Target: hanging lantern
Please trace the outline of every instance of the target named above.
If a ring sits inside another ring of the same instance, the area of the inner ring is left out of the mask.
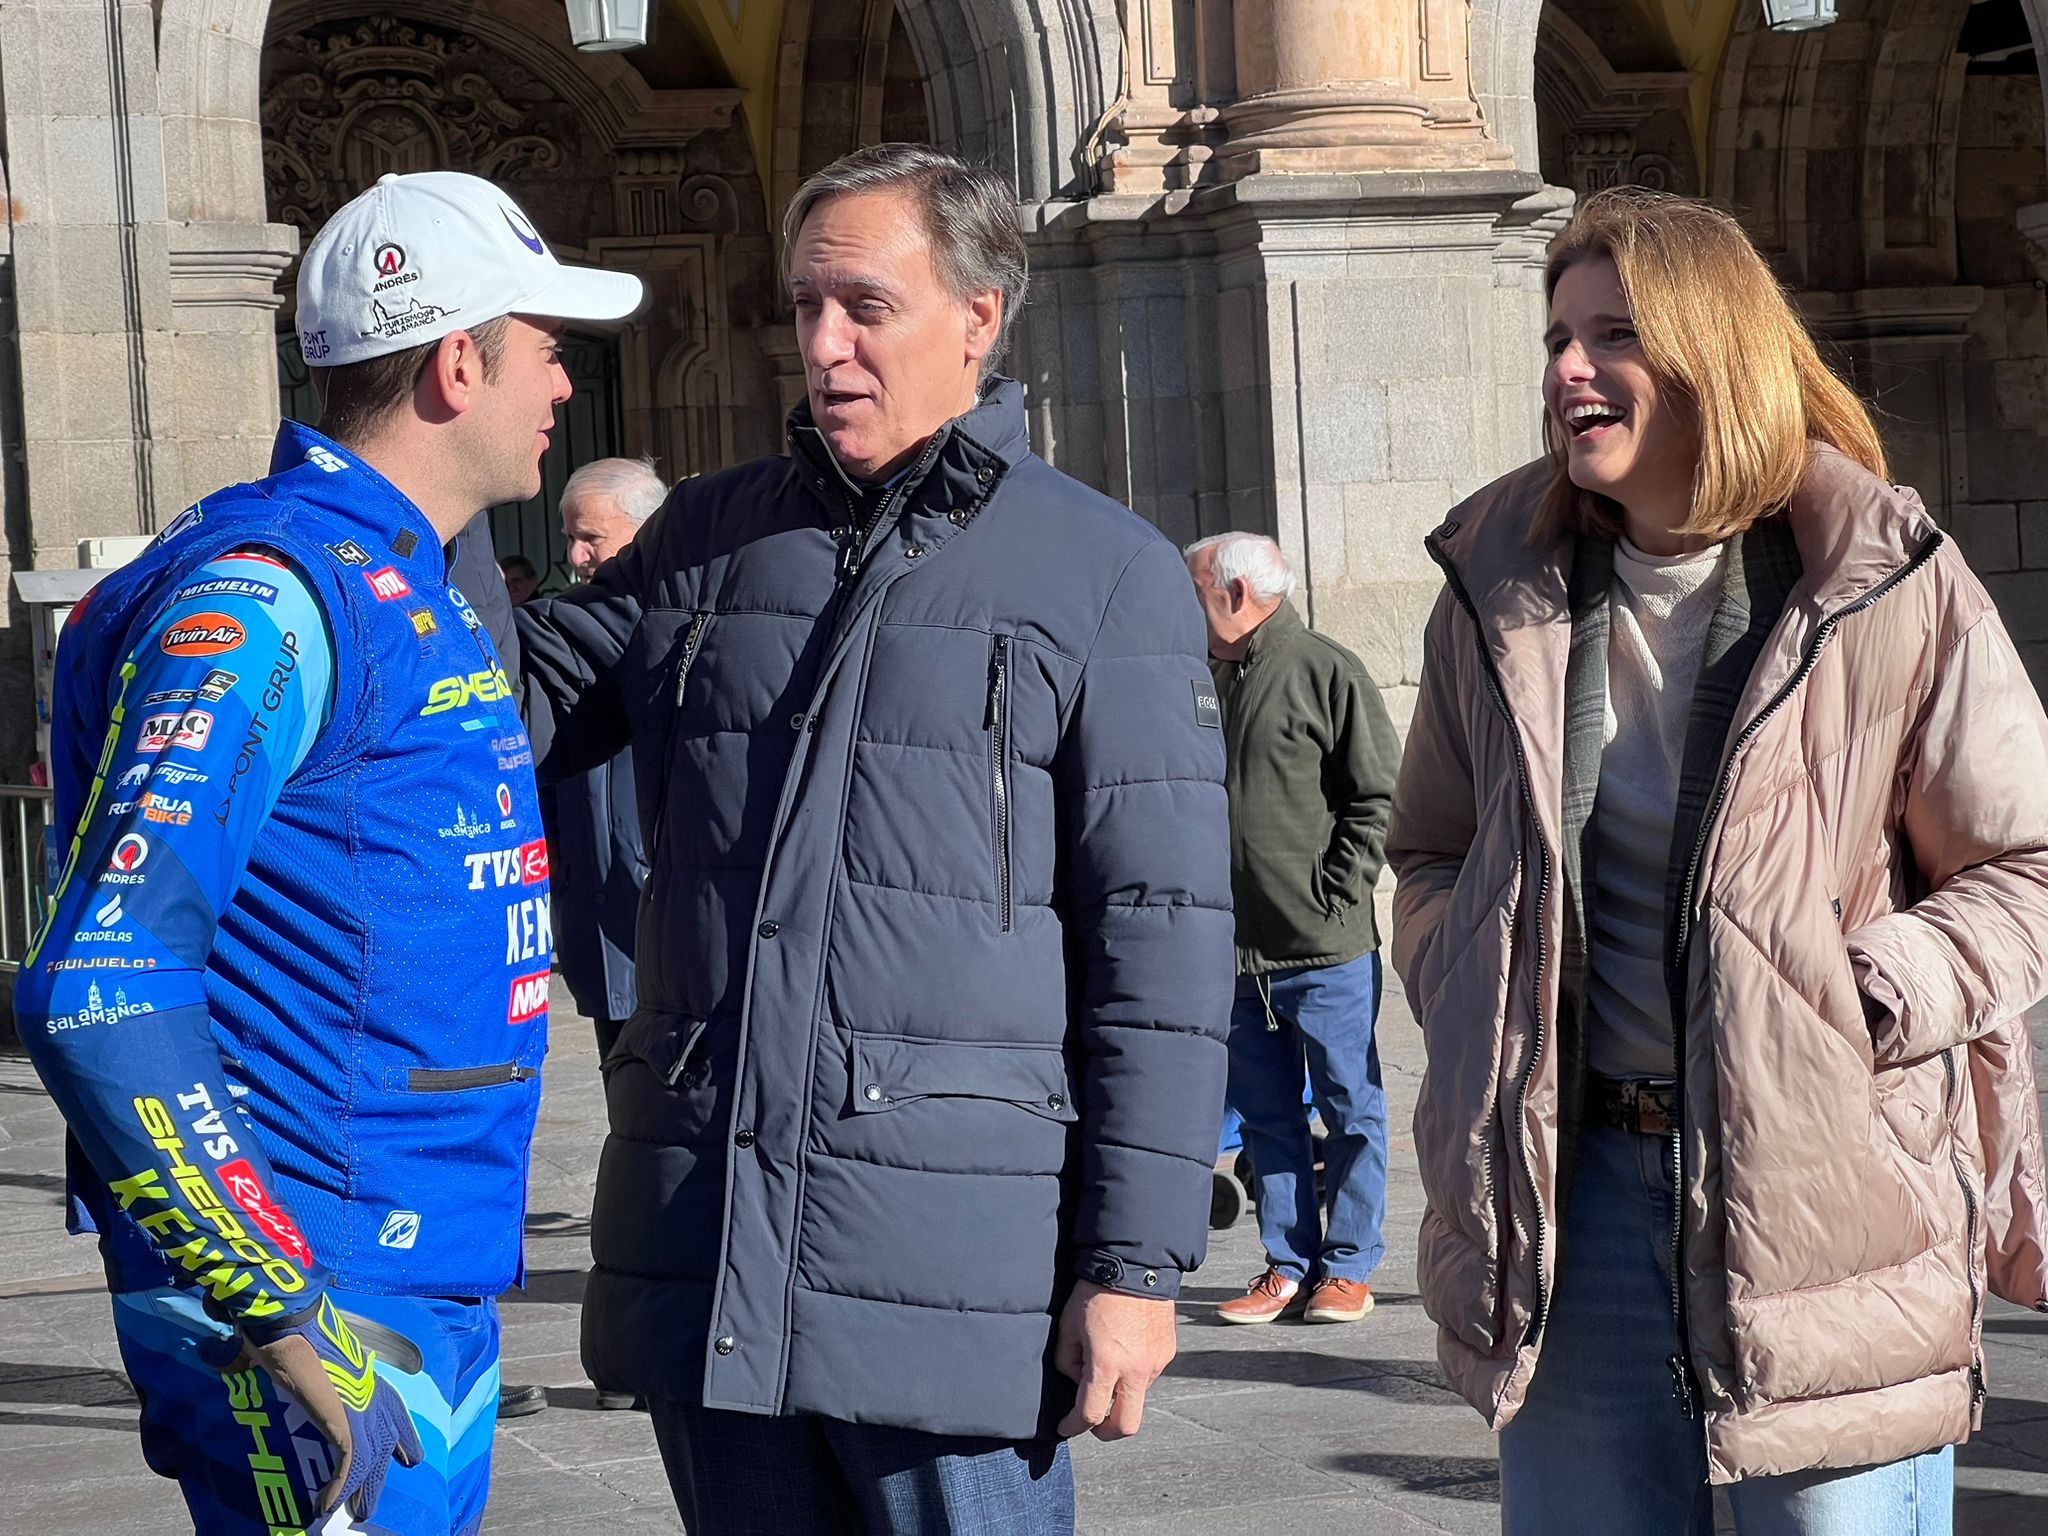
[[[1816,29],[1832,25],[1837,18],[1834,0],[1762,0],[1768,28],[1781,32],[1795,32]]]
[[[566,0],[572,41],[577,48],[586,51],[616,51],[642,46],[648,41],[650,27],[649,0]]]

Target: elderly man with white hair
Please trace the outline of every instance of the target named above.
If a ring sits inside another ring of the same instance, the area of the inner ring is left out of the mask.
[[[1236,532],[1198,541],[1184,551],[1207,621],[1212,672],[1226,749],[1238,979],[1230,1037],[1229,1101],[1243,1119],[1267,1264],[1243,1296],[1221,1304],[1219,1317],[1235,1324],[1268,1324],[1304,1302],[1304,1322],[1356,1322],[1373,1307],[1368,1279],[1381,1257],[1388,1146],[1385,1101],[1374,1033],[1382,982],[1372,895],[1381,867],[1401,749],[1377,689],[1356,655],[1306,627],[1290,604],[1295,574],[1272,539]],[[1326,1221],[1318,1198],[1303,1077],[1325,1124]]]

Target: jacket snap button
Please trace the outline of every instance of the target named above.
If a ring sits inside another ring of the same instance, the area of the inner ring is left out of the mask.
[[[749,1148],[755,1143],[755,1135],[749,1130],[742,1129],[735,1134],[735,1145],[743,1149]]]
[[[968,514],[965,509],[956,508],[947,513],[948,521],[957,526],[963,526],[968,520]]]
[[[976,478],[979,483],[985,486],[993,482],[995,478],[995,471],[991,466],[983,465],[976,471]]]
[[[721,1336],[714,1341],[714,1348],[717,1353],[722,1356],[730,1355],[736,1347],[735,1340],[730,1336]]]
[[[907,558],[914,559],[922,557],[925,552],[925,546],[914,544],[905,549]]]
[[[759,926],[757,932],[762,939],[772,939],[777,936],[780,930],[777,922],[771,920],[762,922]]]
[[[1146,1270],[1142,1275],[1143,1284],[1148,1288],[1155,1288],[1159,1283],[1159,1276],[1154,1270]]]
[[[789,723],[792,729],[800,731],[804,729],[806,722],[806,715],[800,711],[792,715]]]
[[[871,1102],[879,1102],[883,1097],[883,1092],[879,1085],[871,1084],[864,1089],[864,1097]]]
[[[1048,1108],[1056,1112],[1064,1108],[1064,1101],[1062,1095],[1054,1094],[1048,1097],[1047,1102]]]
[[[831,533],[832,539],[836,542],[844,542],[851,537],[852,531],[850,527],[843,525],[834,528]]]

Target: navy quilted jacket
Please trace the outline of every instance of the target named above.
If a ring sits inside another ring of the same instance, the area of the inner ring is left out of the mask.
[[[1001,380],[981,405],[940,432],[862,538],[867,511],[799,407],[789,454],[683,483],[633,544],[576,594],[520,609],[528,704],[544,774],[575,771],[631,742],[650,872],[638,923],[640,1006],[605,1065],[611,1128],[599,1172],[583,1340],[593,1380],[713,1406],[1009,1437],[1042,1434],[1071,1406],[1073,1387],[1049,1367],[1055,1317],[1078,1276],[1163,1300],[1201,1259],[1234,975],[1222,739],[1196,702],[1211,689],[1199,610],[1179,555],[1154,529],[1030,453],[1019,386]]]

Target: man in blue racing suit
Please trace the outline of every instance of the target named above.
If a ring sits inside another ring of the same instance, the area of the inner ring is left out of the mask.
[[[431,172],[385,179],[344,208],[308,247],[299,283],[298,330],[322,389],[324,434],[286,423],[267,479],[225,490],[188,510],[74,611],[62,638],[52,724],[57,872],[50,913],[15,991],[22,1040],[69,1125],[73,1226],[99,1232],[123,1358],[141,1399],[145,1459],[180,1484],[198,1531],[275,1534],[353,1520],[406,1536],[473,1531],[481,1524],[498,1387],[496,1294],[519,1278],[527,1157],[539,1094],[550,955],[547,867],[527,745],[498,657],[474,610],[447,578],[443,545],[486,506],[533,496],[554,408],[571,393],[557,353],[562,319],[617,320],[639,303],[638,279],[559,265],[521,209],[483,180]]]

